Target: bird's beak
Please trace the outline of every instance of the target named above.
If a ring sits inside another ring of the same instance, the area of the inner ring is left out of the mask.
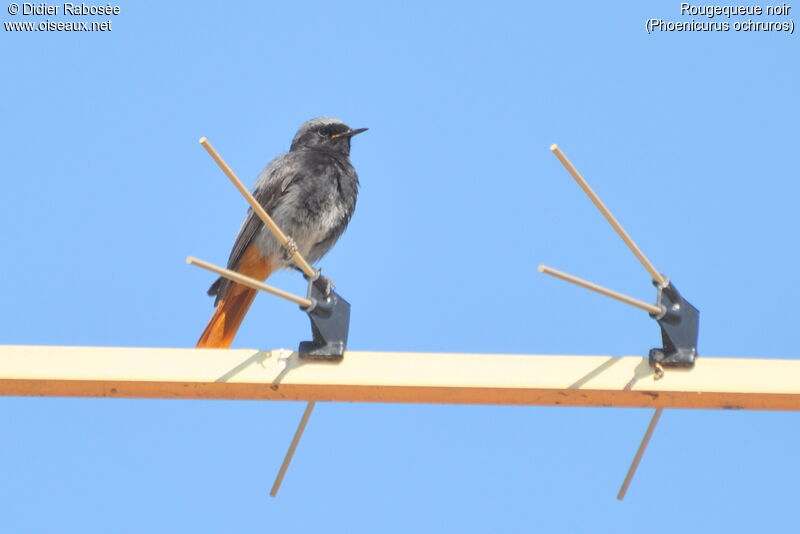
[[[335,134],[331,136],[331,139],[336,139],[342,137],[351,137],[364,132],[368,130],[368,128],[358,128],[360,129],[355,129],[344,132],[339,134]]]

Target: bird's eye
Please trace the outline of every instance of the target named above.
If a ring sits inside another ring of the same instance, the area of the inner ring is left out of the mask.
[[[333,134],[330,128],[328,127],[322,127],[318,132],[319,135],[323,137],[329,137]]]

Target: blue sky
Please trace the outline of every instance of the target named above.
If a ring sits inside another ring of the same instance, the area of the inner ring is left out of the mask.
[[[549,354],[644,355],[661,341],[657,327],[645,313],[537,274],[541,262],[646,300],[654,299],[648,276],[547,149],[558,142],[651,259],[701,311],[700,356],[799,358],[793,302],[798,301],[798,108],[800,49],[797,36],[783,33],[645,33],[647,18],[687,21],[673,0],[656,2],[490,3],[262,2],[121,2],[110,33],[0,32],[3,70],[0,141],[5,175],[0,227],[5,310],[0,316],[0,344],[192,347],[213,309],[204,292],[214,277],[183,262],[187,254],[224,264],[245,211],[244,203],[196,141],[206,135],[248,185],[271,158],[286,150],[297,126],[313,116],[330,115],[371,130],[354,140],[352,156],[363,186],[349,230],[322,264],[352,305],[351,350]],[[276,501],[266,495],[303,407],[302,403],[0,398],[1,507],[4,532],[263,532],[267,530],[350,532],[711,531],[778,530],[796,521],[798,413],[666,411],[624,504],[614,497],[652,412],[632,409],[319,404]],[[307,336],[307,320],[294,306],[262,294],[256,301],[234,346],[290,349]],[[279,273],[272,283],[302,293],[299,275]],[[70,18],[9,16],[3,7],[3,22]]]

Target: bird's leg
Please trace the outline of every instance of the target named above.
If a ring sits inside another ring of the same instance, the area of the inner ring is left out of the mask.
[[[322,275],[321,269],[315,269],[315,274],[311,279],[303,272],[303,276],[309,284],[308,289],[308,294],[311,295],[312,291],[312,284],[319,293],[326,297],[328,297],[334,288],[333,282],[327,277]],[[295,265],[294,268],[302,273],[303,271]]]

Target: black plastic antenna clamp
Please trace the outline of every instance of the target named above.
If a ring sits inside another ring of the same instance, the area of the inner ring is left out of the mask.
[[[348,340],[350,317],[350,304],[335,291],[329,278],[322,276],[319,270],[313,279],[306,278],[308,282],[307,298],[313,302],[309,307],[300,307],[310,318],[313,340],[301,342],[298,349],[299,356],[303,359],[334,362],[342,361]]]
[[[693,367],[697,356],[697,349],[699,325],[699,310],[683,298],[671,282],[667,281],[666,286],[653,281],[658,291],[656,305],[662,309],[661,313],[651,315],[658,323],[661,328],[663,347],[651,349],[649,353],[649,365],[654,368],[658,367],[689,368]]]

